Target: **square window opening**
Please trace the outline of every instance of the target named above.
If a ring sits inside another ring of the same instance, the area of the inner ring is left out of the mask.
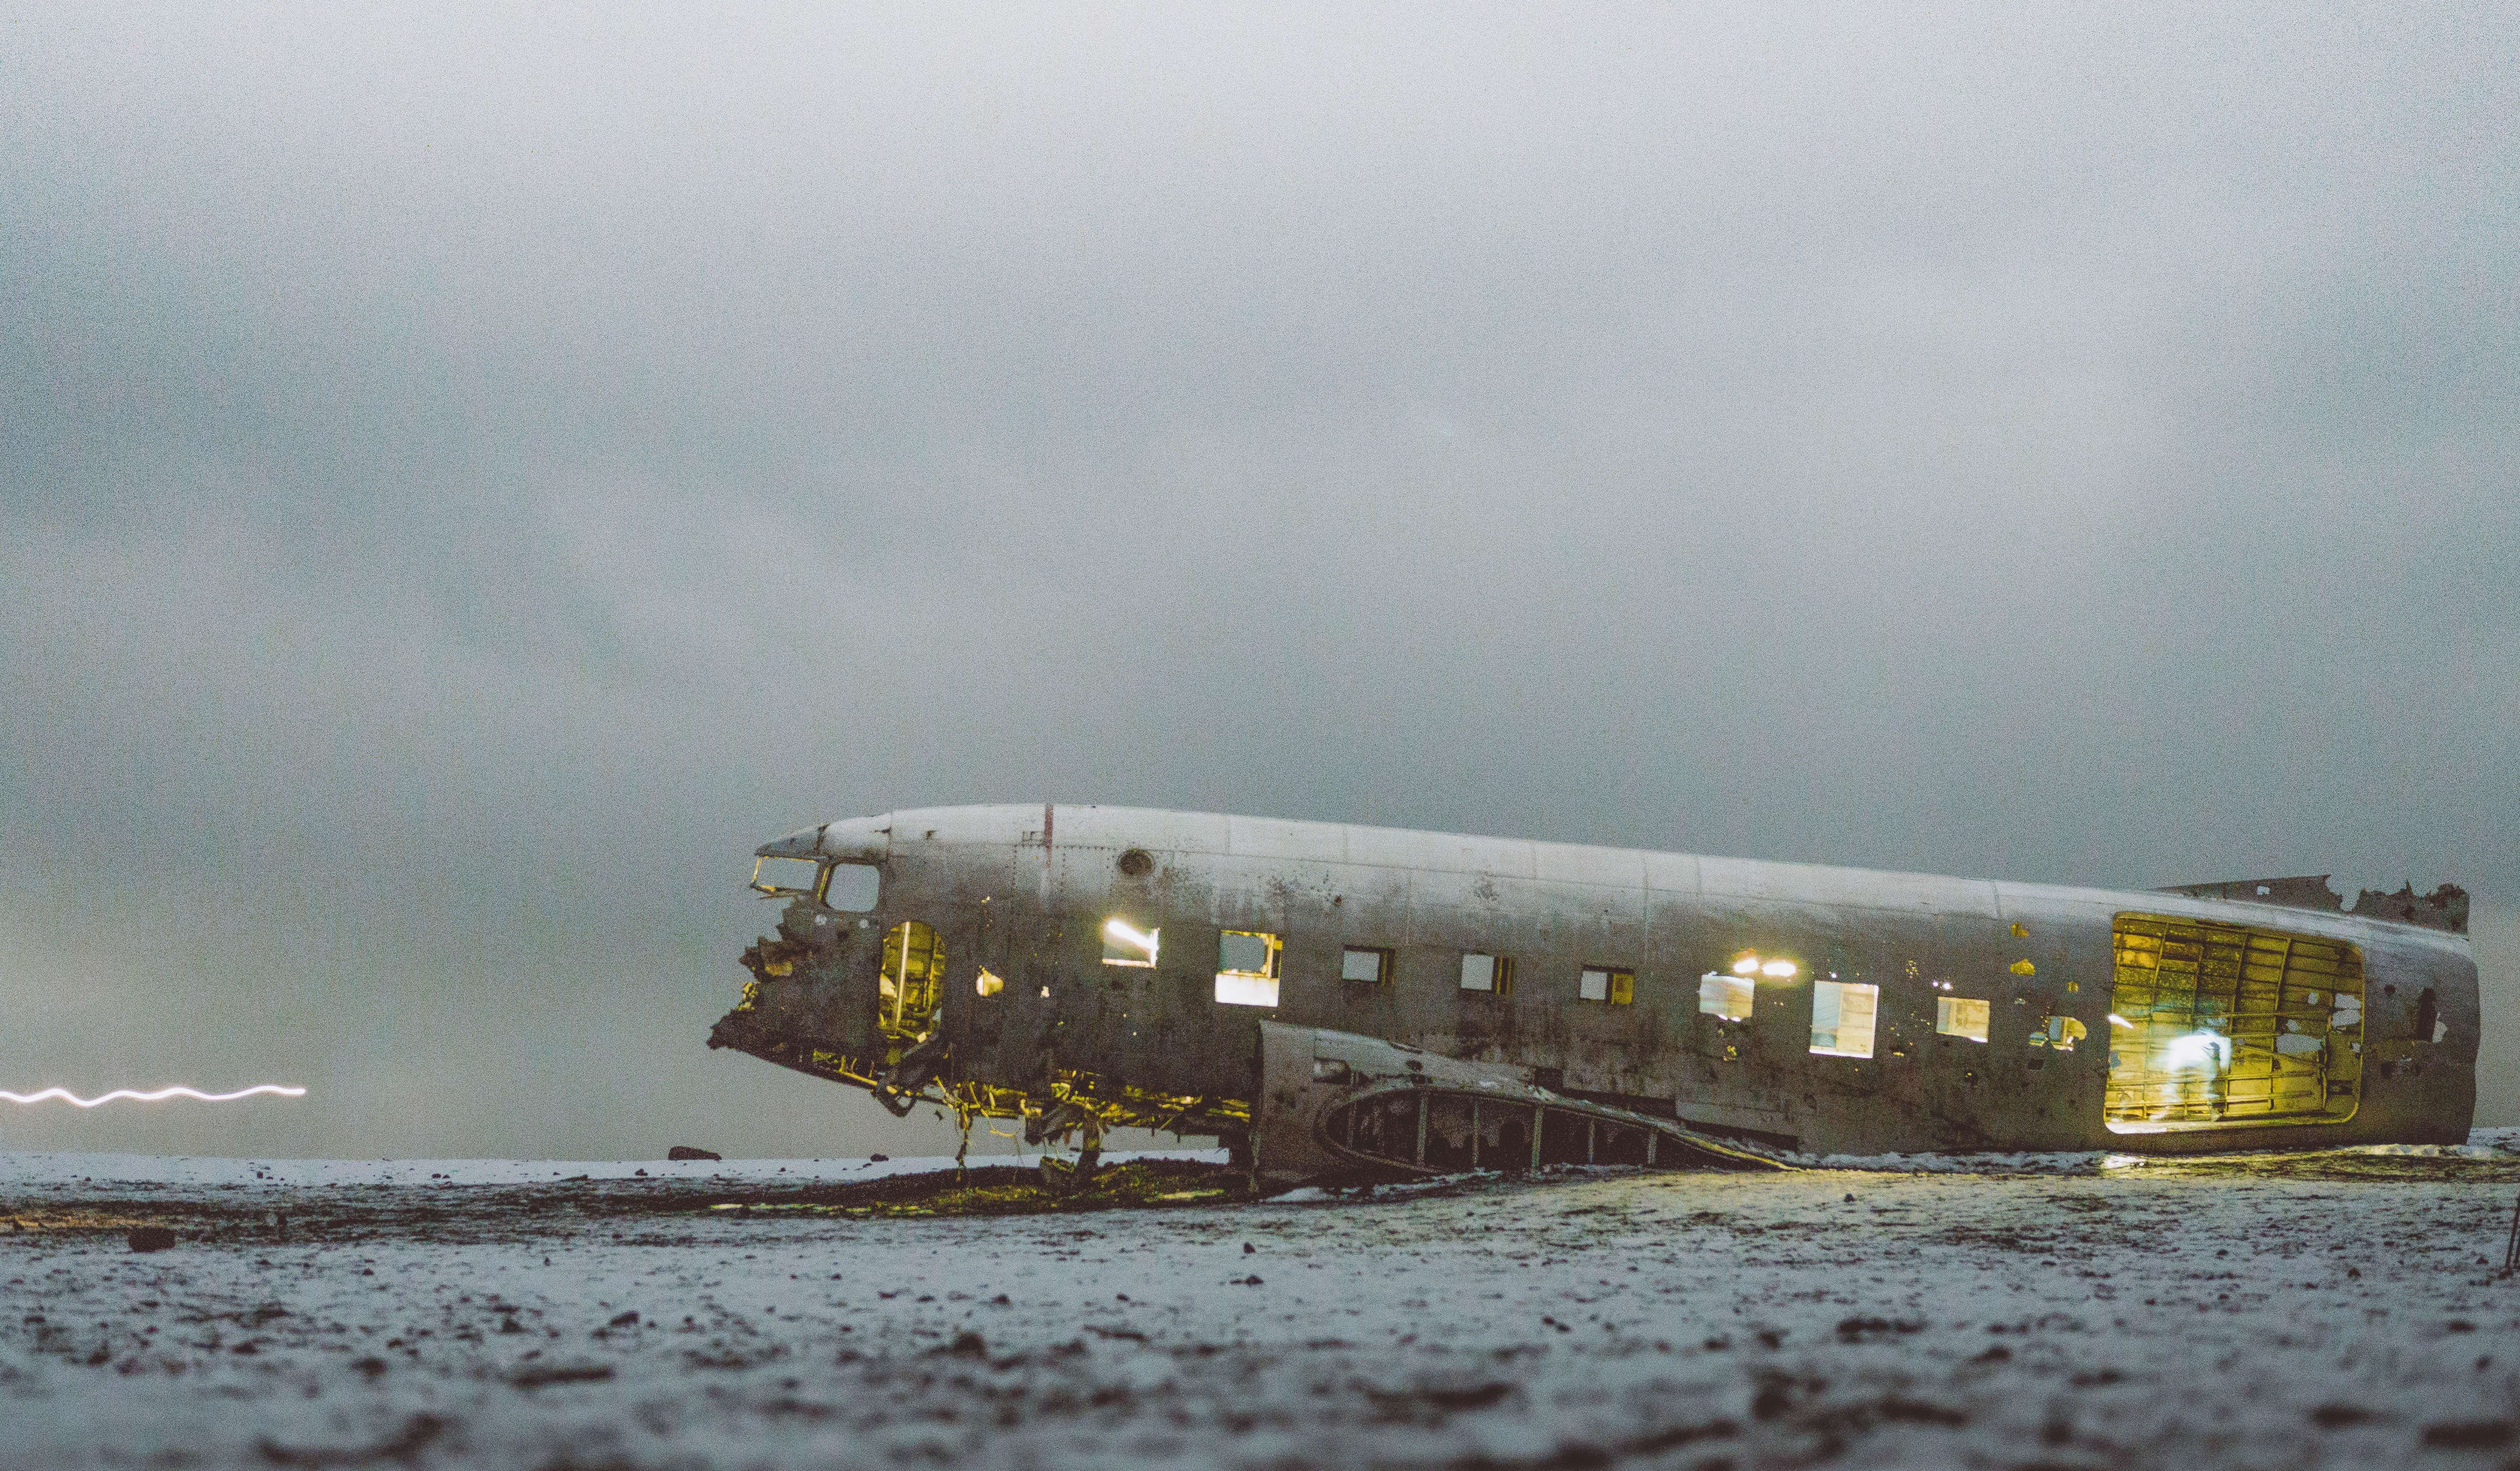
[[[1342,954],[1341,980],[1348,983],[1386,986],[1391,983],[1393,967],[1393,953],[1385,949],[1347,947]]]
[[[1580,971],[1578,995],[1580,1000],[1614,1005],[1632,1004],[1634,1000],[1634,971],[1601,967],[1585,967]]]
[[[1277,976],[1281,942],[1277,936],[1269,933],[1226,930],[1220,933],[1218,971],[1268,977]]]
[[[1747,1021],[1751,1018],[1756,985],[1749,976],[1709,970],[1700,978],[1698,1010],[1702,1014],[1712,1015],[1728,1021]]]
[[[825,907],[839,912],[855,914],[869,913],[877,909],[880,886],[881,870],[874,865],[854,863],[834,863],[826,881],[822,903]]]
[[[1462,963],[1460,989],[1465,992],[1489,993],[1502,997],[1510,996],[1514,963],[1510,958],[1482,953],[1464,953]]]
[[[1113,916],[1105,919],[1102,930],[1102,963],[1108,965],[1152,968],[1158,961],[1160,933],[1158,928],[1140,928],[1123,916]]]
[[[1279,960],[1282,946],[1279,937],[1270,933],[1226,930],[1220,933],[1218,969],[1215,978],[1215,999],[1219,1003],[1273,1008],[1280,1003]]]
[[[1957,1037],[1983,1044],[1987,1042],[1991,1017],[1991,1003],[1987,1000],[1947,997],[1937,997],[1936,1032],[1941,1035]]]
[[[1813,983],[1813,1015],[1810,1051],[1817,1054],[1869,1058],[1873,1053],[1878,986],[1823,980]]]

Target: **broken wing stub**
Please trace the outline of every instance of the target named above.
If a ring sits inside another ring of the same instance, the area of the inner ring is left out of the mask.
[[[1423,1178],[1479,1169],[1516,1172],[1561,1164],[1782,1171],[1786,1163],[1751,1147],[1690,1130],[1679,1122],[1564,1095],[1530,1082],[1527,1068],[1466,1061],[1363,1036],[1267,1021],[1261,1022],[1262,1081],[1253,1131],[1255,1183],[1268,1190],[1307,1183]]]

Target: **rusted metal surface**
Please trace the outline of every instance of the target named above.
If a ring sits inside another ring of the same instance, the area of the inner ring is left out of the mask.
[[[2463,935],[2467,932],[2471,897],[2455,884],[2443,884],[2427,895],[2417,895],[2410,883],[2395,893],[2362,888],[2349,907],[2331,885],[2329,873],[2167,886],[2158,892],[2245,903],[2344,913],[2350,911],[2355,916],[2422,925]]]
[[[898,1109],[922,1096],[968,1115],[1025,1119],[1032,1134],[1080,1119],[1225,1136],[1269,1182],[1371,1173],[1326,1131],[1344,1101],[1379,1087],[1360,1058],[1416,1056],[1457,1092],[1489,1087],[1570,1118],[1659,1120],[1676,1156],[1704,1163],[1690,1139],[1808,1153],[2105,1148],[2156,1153],[2463,1140],[2472,1115],[2479,1011],[2461,893],[2364,895],[2352,914],[2309,900],[2305,879],[2129,893],[1285,821],[1102,807],[935,808],[830,823],[764,844],[758,854],[880,869],[873,910],[847,913],[800,895],[743,958],[752,979],[710,1042],[866,1090]],[[2199,1088],[2133,1116],[2162,1087],[2111,1089],[2113,1043],[2138,1034],[2202,1056]],[[885,956],[933,956],[943,977],[934,1011],[908,1032]],[[2332,959],[2309,978],[2282,968],[2289,936]],[[1157,946],[1105,960],[1109,920]],[[2111,1018],[2120,987],[2156,1012]],[[1503,1137],[1480,1116],[1480,1164]],[[907,924],[933,934],[886,949]]]

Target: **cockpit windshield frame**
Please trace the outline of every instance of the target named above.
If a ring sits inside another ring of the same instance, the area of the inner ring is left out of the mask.
[[[828,877],[827,866],[818,860],[765,855],[757,857],[754,871],[748,887],[765,897],[793,899],[818,897]],[[810,880],[802,887],[779,883],[778,878],[798,876],[793,865],[804,865],[812,870]],[[782,865],[778,869],[767,869],[772,864]]]

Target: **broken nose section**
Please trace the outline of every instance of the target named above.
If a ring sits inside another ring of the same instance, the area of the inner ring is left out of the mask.
[[[889,856],[891,822],[888,815],[837,821],[798,830],[760,846],[755,851],[757,857],[810,860],[829,859],[878,864]]]

